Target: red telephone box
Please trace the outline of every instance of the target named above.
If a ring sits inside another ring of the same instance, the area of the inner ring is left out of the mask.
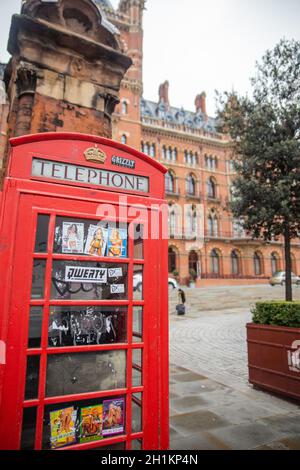
[[[167,449],[169,444],[168,417],[168,331],[167,243],[162,236],[165,168],[149,157],[116,142],[86,135],[50,133],[11,139],[12,148],[2,196],[0,252],[1,280],[1,310],[0,339],[6,350],[5,364],[0,365],[0,449],[51,449],[55,450],[122,449]]]

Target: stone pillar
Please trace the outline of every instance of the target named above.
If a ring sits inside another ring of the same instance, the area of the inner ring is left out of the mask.
[[[18,100],[16,121],[16,125],[14,130],[14,134],[16,137],[30,133],[32,116],[37,80],[37,75],[35,70],[27,68],[23,66],[18,69],[17,74],[17,79],[16,83],[17,87],[17,94]]]

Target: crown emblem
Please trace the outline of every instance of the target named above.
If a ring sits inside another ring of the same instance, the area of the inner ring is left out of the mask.
[[[104,164],[106,161],[107,157],[105,153],[105,152],[100,149],[99,149],[97,145],[94,145],[96,146],[87,149],[84,153],[86,160],[91,162]]]

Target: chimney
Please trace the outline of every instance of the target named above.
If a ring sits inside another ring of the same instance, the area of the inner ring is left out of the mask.
[[[206,101],[206,94],[207,93],[203,92],[199,95],[198,94],[195,100],[196,112],[197,112],[201,111],[207,118]]]
[[[164,83],[160,85],[159,90],[159,103],[164,103],[168,108],[169,106],[169,83],[170,82],[166,81]]]

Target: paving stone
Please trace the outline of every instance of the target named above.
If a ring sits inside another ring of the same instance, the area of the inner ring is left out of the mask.
[[[192,411],[196,409],[198,409],[204,406],[208,407],[207,406],[207,404],[206,400],[201,397],[195,396],[188,396],[184,397],[178,398],[172,400],[172,406],[179,414],[186,411]]]
[[[188,451],[197,450],[201,451],[212,450],[229,450],[229,448],[207,433],[199,433],[194,435],[186,437],[179,437],[181,438],[175,437],[172,441],[171,450],[190,450]]]
[[[172,375],[172,381],[173,383],[180,382],[192,382],[200,380],[206,380],[207,378],[207,377],[197,374],[187,371],[186,373],[182,374],[178,374]]]
[[[223,426],[227,426],[229,423],[220,417],[213,413],[203,410],[205,411],[198,411],[182,414],[180,414],[170,418],[170,422],[173,428],[174,428],[179,432],[184,435],[191,435],[198,432],[216,428],[219,428]]]
[[[195,395],[209,392],[219,390],[224,390],[225,387],[213,381],[207,379],[193,382],[183,383],[177,383],[170,386],[170,390],[180,395]]]
[[[235,425],[245,424],[253,422],[258,419],[264,418],[272,415],[272,411],[270,411],[263,407],[256,404],[255,401],[246,400],[238,401],[235,400],[230,403],[214,406],[210,406],[207,400],[207,409],[220,416],[221,416],[232,424]],[[173,406],[177,409],[176,404],[173,402]]]
[[[255,448],[283,438],[283,434],[261,422],[256,422],[245,425],[238,425],[210,431],[210,433],[226,445],[235,450],[251,450]]]
[[[279,432],[286,434],[291,433],[299,434],[300,436],[300,416],[298,413],[295,417],[295,415],[284,415],[278,416],[278,415],[265,418],[263,420],[265,424],[275,429]]]

